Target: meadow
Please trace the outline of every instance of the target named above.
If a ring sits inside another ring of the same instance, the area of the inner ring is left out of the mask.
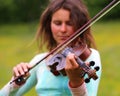
[[[22,23],[18,24],[4,24],[0,25],[0,89],[9,81],[12,75],[12,67],[21,62],[29,62],[34,56],[38,51],[37,45],[34,41],[35,34],[37,29],[38,25],[37,23],[31,23],[27,24],[25,23]],[[92,31],[96,41],[97,47],[99,51],[101,56],[102,68],[102,74],[99,88],[98,92],[98,96],[120,96],[119,85],[120,87],[120,74],[119,76],[120,70],[119,58],[120,56],[120,20],[116,21],[99,22],[95,23],[92,27]],[[25,96],[36,96],[36,93],[33,87],[33,89],[24,95]]]

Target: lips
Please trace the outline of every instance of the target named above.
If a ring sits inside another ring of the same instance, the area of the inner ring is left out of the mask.
[[[62,40],[66,40],[69,36],[60,36],[58,37]]]

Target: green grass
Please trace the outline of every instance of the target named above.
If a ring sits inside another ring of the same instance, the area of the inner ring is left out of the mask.
[[[37,51],[37,46],[33,42],[32,46],[31,43],[34,39],[34,36],[37,29],[37,25],[36,23],[33,23],[29,24],[8,24],[0,25],[0,78],[0,88],[2,88],[10,79],[12,75],[12,68],[17,64],[23,61],[24,62],[29,62],[36,53]],[[119,62],[120,52],[120,27],[120,21],[112,21],[110,22],[99,22],[95,23],[92,27],[93,34],[95,38],[97,45],[99,52],[100,50],[102,65],[102,75],[98,93],[98,96],[120,96],[119,86],[120,84],[120,74],[119,76],[120,70],[119,71],[120,66]],[[25,96],[36,96],[35,93],[34,89],[31,90],[33,91],[29,91]]]
[[[37,24],[9,24],[5,25],[1,25],[0,28],[0,78],[1,76],[0,81],[0,88],[6,84],[10,79],[12,75],[12,70],[13,66],[14,66],[19,63],[22,62],[29,62],[33,57],[36,53],[37,52],[37,48],[36,44],[32,43],[34,39],[35,31],[36,33],[37,27],[36,29]],[[29,94],[31,94],[31,96],[34,96],[35,96],[35,92],[28,92],[30,93],[25,96],[30,96],[30,95]]]
[[[97,45],[101,55],[102,67],[102,74],[99,90],[99,96],[120,96],[119,86],[120,84],[120,74],[119,76],[120,69],[119,71],[120,65],[119,61],[120,53],[120,49],[119,51],[120,47],[120,22],[118,21],[114,22],[104,22],[98,23],[93,26],[93,30],[95,37],[96,42],[97,40]]]

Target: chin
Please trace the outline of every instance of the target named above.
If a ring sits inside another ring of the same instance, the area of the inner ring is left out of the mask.
[[[61,40],[63,41],[59,42],[59,44],[63,43],[65,40]]]

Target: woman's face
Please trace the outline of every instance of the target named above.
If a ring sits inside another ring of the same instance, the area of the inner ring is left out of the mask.
[[[70,12],[68,10],[62,9],[57,10],[54,14],[53,14],[51,22],[51,29],[53,37],[55,40],[57,44],[59,44],[66,40],[70,35],[71,37],[71,34],[73,34],[75,30],[74,29],[73,23],[71,22],[70,17]]]

